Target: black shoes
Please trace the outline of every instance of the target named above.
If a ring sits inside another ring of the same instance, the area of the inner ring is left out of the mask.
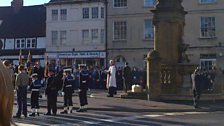
[[[21,116],[16,115],[14,116],[12,117],[14,118],[21,118]]]
[[[13,116],[13,118],[21,118],[21,116],[20,115],[17,115]],[[27,115],[24,115],[25,118],[27,118]]]
[[[35,117],[35,114],[34,112],[28,115],[31,116]],[[39,116],[39,112],[35,113],[38,114],[36,115]]]
[[[50,115],[52,114],[48,112],[43,115]]]
[[[51,114],[51,113],[48,112],[43,115],[52,116],[50,115],[56,116],[56,113]]]
[[[75,111],[77,112],[87,112],[87,109],[79,108],[79,109]]]
[[[68,114],[68,112],[69,111],[65,110],[61,112],[59,113],[61,114]]]
[[[108,94],[107,97],[113,97],[113,95]]]
[[[35,117],[35,113],[31,113],[31,114],[28,115],[31,116]]]

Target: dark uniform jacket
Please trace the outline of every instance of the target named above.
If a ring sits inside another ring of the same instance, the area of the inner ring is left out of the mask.
[[[60,85],[57,80],[59,80],[55,77],[49,77],[47,80],[47,86],[45,92],[46,96],[47,95],[50,93],[56,93],[61,89],[60,86]]]
[[[41,80],[44,78],[44,69],[42,67],[36,68],[38,67],[34,67],[33,73],[37,73],[38,75],[38,79]]]
[[[198,91],[196,92],[201,93],[202,87],[202,79],[203,79],[202,75],[198,74],[195,74],[195,78],[194,79],[195,83],[194,84],[196,85],[193,85],[193,90]]]
[[[41,81],[39,80],[36,80],[32,81],[32,82],[30,86],[30,90],[33,91],[40,91],[40,90],[42,86]]]
[[[84,90],[88,90],[88,86],[89,76],[89,72],[86,70],[82,70],[80,73],[80,82],[79,89]]]
[[[63,88],[63,92],[68,93],[74,93],[73,87],[74,79],[71,75],[69,75],[65,78]]]

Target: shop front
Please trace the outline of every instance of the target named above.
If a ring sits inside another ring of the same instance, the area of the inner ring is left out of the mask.
[[[50,52],[46,53],[46,55],[48,58],[47,60],[51,63],[49,64],[64,66],[73,66],[77,67],[79,63],[80,64],[86,64],[88,66],[96,66],[100,67],[105,65],[106,59],[105,61],[106,55],[106,53],[104,52],[99,52],[101,51],[95,52],[90,51],[86,51],[84,52]]]

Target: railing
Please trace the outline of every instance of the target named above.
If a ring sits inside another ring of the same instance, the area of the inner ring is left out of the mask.
[[[176,68],[174,66],[168,65],[162,65],[161,68],[161,83],[162,93],[175,93],[176,91],[176,76],[175,78]]]

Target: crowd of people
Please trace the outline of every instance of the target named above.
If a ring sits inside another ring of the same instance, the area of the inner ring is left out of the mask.
[[[214,67],[210,70],[201,69],[200,67],[197,67],[194,72],[191,76],[192,80],[193,97],[193,104],[195,108],[198,108],[198,102],[200,99],[201,93],[204,92],[210,92],[214,90],[214,83],[216,75],[216,68]]]
[[[91,89],[108,89],[108,93],[107,97],[113,97],[114,94],[116,94],[117,90],[125,90],[126,92],[131,89],[131,86],[135,84],[139,84],[145,87],[146,78],[145,76],[146,72],[144,71],[139,72],[135,66],[132,70],[126,62],[124,69],[117,68],[113,60],[111,60],[109,68],[102,67],[101,69],[98,67],[87,66],[86,64],[79,64],[77,68],[67,67],[54,67],[54,65],[47,63],[43,68],[38,61],[34,65],[26,66],[22,65],[15,66],[11,66],[10,61],[5,61],[11,70],[12,71],[12,75],[15,91],[17,98],[17,106],[18,106],[16,115],[13,117],[20,118],[22,114],[26,117],[28,116],[27,111],[27,94],[30,90],[31,94],[31,107],[32,113],[29,114],[29,116],[39,116],[39,100],[42,96],[43,91],[47,99],[47,110],[46,115],[57,115],[57,97],[61,91],[64,98],[64,110],[60,114],[65,114],[72,113],[73,109],[73,104],[72,97],[75,90],[79,90],[78,91],[80,102],[80,108],[76,112],[83,112],[87,111],[85,106],[88,105],[87,96],[87,91]]]

